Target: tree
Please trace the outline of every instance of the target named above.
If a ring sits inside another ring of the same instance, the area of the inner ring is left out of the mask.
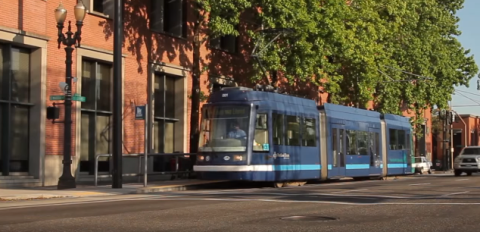
[[[350,105],[366,108],[368,102],[375,101],[375,110],[385,113],[402,114],[402,108],[406,107],[415,113],[412,122],[415,126],[423,122],[423,115],[426,109],[436,106],[443,109],[450,99],[456,85],[468,85],[468,81],[479,71],[469,50],[464,49],[456,38],[460,33],[457,29],[458,18],[455,13],[463,7],[463,0],[372,0],[352,1],[338,0],[324,1],[302,0],[298,1],[278,0],[255,0],[253,5],[261,10],[257,16],[266,28],[288,28],[294,31],[274,41],[262,55],[262,70],[277,70],[279,78],[284,80],[285,85],[296,88],[301,85],[313,84],[329,93],[329,102]],[[250,31],[253,41],[266,44],[274,35],[266,36]],[[255,64],[257,74],[253,80],[263,79],[263,71]],[[420,127],[416,126],[416,132],[421,134]]]

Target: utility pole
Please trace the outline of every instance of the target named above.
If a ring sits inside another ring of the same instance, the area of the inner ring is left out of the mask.
[[[442,148],[443,152],[442,159],[442,170],[444,171],[448,170],[446,168],[447,163],[446,160],[447,155],[446,152],[447,151],[446,146],[447,135],[446,132],[447,132],[446,127],[448,115],[448,113],[446,110],[442,110],[443,120],[443,129],[442,138],[443,136],[442,143]]]
[[[114,47],[113,70],[113,116],[112,114],[113,122],[113,132],[112,155],[113,162],[112,179],[112,188],[122,188],[122,182],[123,184],[122,176],[123,172],[122,171],[122,107],[123,103],[122,92],[122,51],[124,22],[123,19],[124,0],[116,0],[114,3]]]

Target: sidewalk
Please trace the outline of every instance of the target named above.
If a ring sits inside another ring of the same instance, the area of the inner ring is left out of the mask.
[[[22,189],[0,189],[0,201],[30,200],[39,199],[66,198],[92,197],[99,196],[109,196],[131,194],[142,194],[158,192],[176,191],[195,190],[193,189],[205,188],[223,183],[227,183],[227,181],[208,181],[192,179],[187,180],[165,181],[157,182],[153,182],[144,187],[142,183],[135,183],[123,184],[122,189],[115,189],[110,186],[112,185],[96,186],[77,185],[77,188],[65,190],[57,190],[57,186],[41,187]]]

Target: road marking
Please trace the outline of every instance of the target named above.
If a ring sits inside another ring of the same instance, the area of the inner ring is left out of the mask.
[[[79,201],[71,202],[60,202],[54,203],[44,202],[50,200],[42,200],[42,203],[38,204],[26,205],[20,205],[2,206],[3,203],[0,204],[0,211],[12,209],[33,208],[53,206],[76,205],[82,204],[103,203],[134,200],[145,200],[149,199],[153,197],[158,199],[165,198],[173,198],[177,197],[177,196],[151,195],[143,195],[137,194],[139,195],[129,197],[113,199],[93,199],[97,197],[88,198],[68,198],[69,200],[76,199]],[[104,195],[99,197],[105,197]],[[20,202],[16,202],[17,205]],[[33,202],[27,202],[31,204]],[[54,199],[57,200],[59,199]]]
[[[457,179],[459,180],[455,180],[458,181],[465,181],[470,179]]]
[[[469,191],[465,191],[463,192],[459,192],[453,193],[442,195],[442,197],[444,197],[449,196],[462,194],[469,193]]]
[[[411,186],[415,186],[424,185],[428,185],[432,183],[419,183],[417,184],[408,184]]]
[[[245,196],[252,195],[261,195],[284,196],[312,196],[335,197],[339,198],[343,197],[350,198],[378,199],[378,198],[387,199],[438,199],[444,195],[430,196],[403,196],[381,195],[358,195],[354,194],[348,195],[342,195],[331,193],[298,193],[300,194],[294,193],[274,193],[268,192],[266,193],[242,193],[241,195]],[[203,193],[195,193],[191,194],[177,193],[172,193],[172,195],[177,196],[190,196],[213,195],[228,195],[232,193],[218,192],[205,192]],[[239,195],[234,195],[237,196]]]
[[[404,202],[394,203],[395,202],[372,203],[358,203],[344,202],[322,201],[313,201],[291,200],[287,200],[265,199],[242,199],[210,198],[185,198],[163,199],[147,199],[150,200],[159,200],[157,201],[174,200],[183,201],[187,200],[196,201],[194,200],[201,201],[220,201],[243,202],[247,201],[264,202],[288,203],[309,203],[326,204],[349,205],[365,206],[376,205],[480,205],[480,202],[468,203],[450,203],[428,202],[414,202],[416,203],[408,202],[409,203]]]
[[[359,189],[357,190],[348,190],[344,191],[334,192],[331,194],[337,194],[342,193],[353,192],[360,191],[369,190],[367,189]]]

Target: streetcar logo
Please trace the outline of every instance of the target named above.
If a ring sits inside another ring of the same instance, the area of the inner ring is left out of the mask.
[[[278,153],[274,152],[272,157],[275,159],[278,157],[280,158],[280,157],[285,159],[289,159],[290,158],[290,154],[284,153]]]
[[[224,156],[224,160],[226,161],[230,160],[230,156]]]

